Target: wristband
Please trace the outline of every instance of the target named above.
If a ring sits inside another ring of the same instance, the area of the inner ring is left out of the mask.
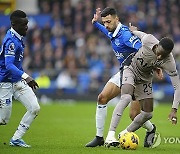
[[[30,76],[28,74],[24,72],[22,75],[23,80],[24,79],[26,79]]]

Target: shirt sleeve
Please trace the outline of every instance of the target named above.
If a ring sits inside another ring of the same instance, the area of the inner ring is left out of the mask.
[[[17,49],[18,48],[12,40],[9,41],[8,40],[5,46],[5,65],[7,70],[11,72],[11,74],[13,74],[17,76],[20,76],[21,77],[24,72],[20,70],[14,65],[15,57],[15,56]]]
[[[174,97],[172,107],[173,108],[179,109],[178,108],[180,100],[180,82],[178,73],[176,67],[175,61],[173,56],[172,53],[168,56],[168,57],[165,62],[162,66],[162,67],[170,77],[174,90]]]
[[[96,21],[96,22],[93,23],[93,25],[103,33],[109,38],[110,38],[108,34],[109,32],[104,26]]]
[[[125,31],[123,34],[123,42],[129,47],[133,48],[137,50],[142,46],[140,39],[136,36],[134,35],[129,31]]]
[[[144,45],[150,48],[151,50],[154,46],[155,45],[159,43],[159,40],[155,38],[152,34],[147,34],[143,32],[139,31],[133,31],[133,34],[137,36],[141,39],[141,41],[143,44]]]
[[[147,35],[147,34],[141,31],[133,31],[132,33],[137,36],[141,39],[146,35]]]

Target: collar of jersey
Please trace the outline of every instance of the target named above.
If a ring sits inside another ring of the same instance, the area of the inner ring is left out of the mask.
[[[118,33],[122,25],[120,22],[119,23],[112,36],[112,37],[116,37],[116,36]]]
[[[23,36],[20,35],[11,27],[10,31],[15,34],[16,37],[21,40],[23,39]]]

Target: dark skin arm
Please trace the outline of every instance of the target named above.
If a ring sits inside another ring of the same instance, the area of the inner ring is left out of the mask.
[[[168,118],[172,123],[172,124],[176,125],[177,123],[177,109],[173,108],[172,108],[170,113],[168,117]]]

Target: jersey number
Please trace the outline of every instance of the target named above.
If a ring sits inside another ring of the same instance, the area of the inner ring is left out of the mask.
[[[143,84],[144,89],[144,93],[147,93],[145,94],[150,95],[152,92],[152,87],[151,83],[147,83],[149,84]]]

